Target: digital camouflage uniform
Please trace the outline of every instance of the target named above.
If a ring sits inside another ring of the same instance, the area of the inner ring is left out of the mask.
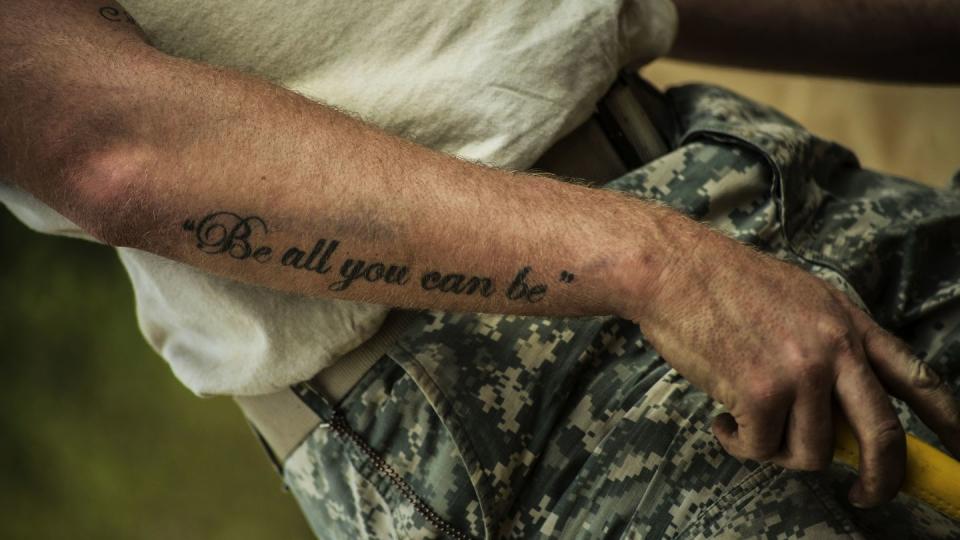
[[[853,473],[838,466],[825,473],[789,472],[773,465],[739,461],[724,452],[708,429],[720,406],[677,374],[647,343],[636,324],[612,317],[567,319],[429,312],[421,314],[393,348],[335,408],[305,383],[293,389],[329,423],[319,426],[285,463],[285,480],[321,538],[503,538],[616,538],[811,537],[960,538],[960,525],[902,494],[894,503],[872,511],[853,509],[845,500]],[[882,324],[904,338],[957,387],[960,376],[960,195],[861,169],[848,150],[815,137],[779,113],[713,86],[686,86],[670,90],[665,97],[676,115],[675,151],[605,186],[671,205],[759,249],[798,264],[847,292]],[[902,407],[898,408],[908,429],[931,441],[931,434]]]

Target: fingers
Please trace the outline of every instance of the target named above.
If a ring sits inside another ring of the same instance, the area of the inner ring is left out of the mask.
[[[768,461],[777,455],[781,447],[785,417],[784,409],[773,404],[757,404],[751,406],[751,412],[736,419],[729,413],[720,414],[713,420],[712,429],[715,436],[726,451],[737,458],[759,461]]]
[[[826,469],[832,461],[834,442],[832,404],[829,385],[825,385],[823,389],[809,389],[799,395],[787,422],[784,450],[771,461],[788,469],[813,471]]]
[[[865,361],[845,362],[836,382],[836,397],[843,412],[849,421],[860,446],[860,461],[859,476],[849,493],[850,502],[859,507],[872,507],[892,499],[900,488],[903,480],[906,455],[905,435],[886,393],[869,365]]]
[[[867,357],[879,379],[891,394],[903,400],[916,412],[920,419],[936,433],[945,446],[955,457],[960,458],[960,406],[954,397],[948,384],[927,364],[912,354],[908,345],[880,327],[865,313],[853,306],[848,306],[855,325],[862,334]]]
[[[951,392],[949,387],[938,374],[925,363],[910,352],[907,345],[869,320],[870,325],[864,335],[864,344],[867,355],[879,379],[893,395],[903,400],[917,413],[921,420],[935,432],[946,447],[954,456],[960,458],[960,407]]]

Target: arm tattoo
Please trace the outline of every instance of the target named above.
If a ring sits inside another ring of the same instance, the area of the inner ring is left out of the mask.
[[[347,290],[357,281],[400,287],[409,285],[440,294],[492,296],[499,290],[493,278],[456,272],[445,272],[434,269],[425,269],[417,273],[408,265],[395,262],[337,256],[342,242],[336,239],[321,238],[314,241],[309,251],[298,246],[289,246],[279,251],[264,243],[270,231],[264,219],[256,215],[244,216],[228,211],[215,211],[197,220],[189,219],[182,224],[182,230],[190,234],[197,250],[207,255],[224,256],[240,261],[252,261],[259,264],[329,276],[326,283],[328,290],[338,292]],[[532,303],[540,302],[548,293],[548,284],[533,282],[533,267],[524,265],[516,274],[503,293],[507,300]],[[563,270],[558,279],[559,284],[572,284],[575,279],[574,273]]]
[[[112,6],[104,6],[99,8],[99,14],[105,19],[112,22],[124,22],[136,25],[136,22],[124,9]]]

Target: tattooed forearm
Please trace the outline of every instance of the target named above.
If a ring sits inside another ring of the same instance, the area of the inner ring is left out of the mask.
[[[198,220],[188,219],[182,225],[183,231],[188,232],[197,250],[208,255],[226,256],[239,261],[253,261],[257,263],[330,276],[326,289],[336,292],[346,291],[356,282],[376,283],[398,287],[413,285],[423,290],[442,294],[492,296],[499,291],[493,277],[427,269],[418,272],[409,265],[394,261],[372,260],[350,257],[340,257],[341,241],[337,239],[323,238],[315,240],[309,252],[297,246],[287,246],[278,251],[266,243],[270,230],[265,220],[257,215],[244,216],[228,211],[211,212]],[[503,296],[512,301],[536,303],[544,299],[548,291],[548,285],[535,282],[533,267],[524,265],[516,274],[503,291]],[[575,278],[573,273],[563,270],[557,281],[562,284],[572,284]],[[274,257],[274,253],[283,253],[279,258]]]

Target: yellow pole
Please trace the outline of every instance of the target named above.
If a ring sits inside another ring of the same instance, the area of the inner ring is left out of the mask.
[[[907,457],[903,491],[923,501],[954,520],[960,520],[960,463],[949,456],[912,435],[907,434]],[[836,421],[836,437],[834,459],[856,468],[859,464],[859,445],[850,427],[844,420]]]

